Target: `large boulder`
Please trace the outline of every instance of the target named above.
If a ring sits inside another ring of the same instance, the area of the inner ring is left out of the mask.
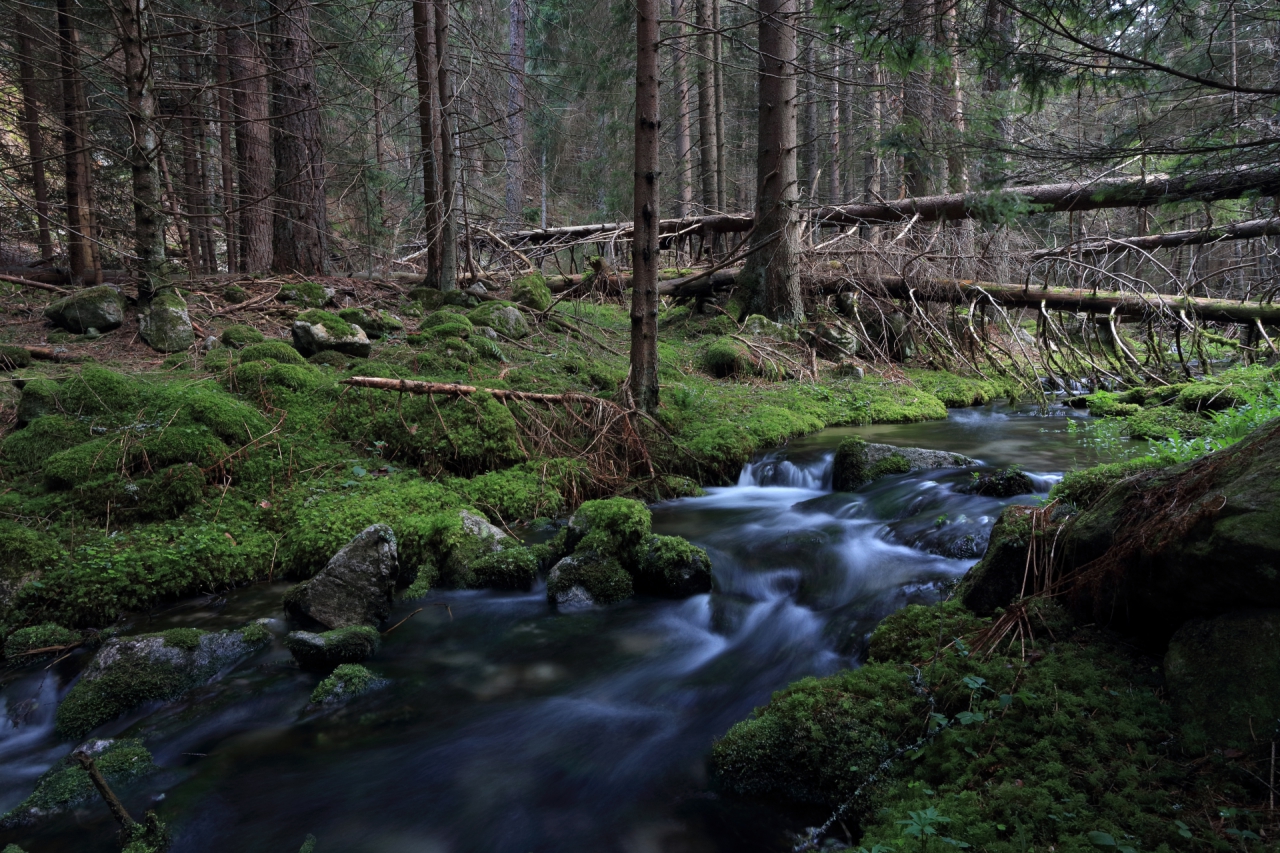
[[[334,555],[316,576],[289,589],[284,596],[285,609],[291,617],[317,622],[331,630],[360,625],[378,625],[389,615],[395,590],[408,586],[412,578],[402,577],[394,532],[388,525],[374,524],[362,531]]]
[[[290,632],[284,639],[284,644],[302,669],[315,671],[328,672],[343,664],[360,663],[372,656],[380,646],[380,635],[375,628],[363,624],[320,633],[301,631]]]
[[[530,336],[530,328],[521,311],[512,305],[498,302],[487,302],[469,312],[467,316],[473,326],[492,328],[506,338],[518,340]]]
[[[71,294],[47,306],[43,315],[51,322],[74,333],[81,334],[91,329],[101,332],[110,331],[122,325],[125,315],[126,303],[122,294],[110,285],[100,285]]]
[[[1259,741],[1271,742],[1280,737],[1280,609],[1253,609],[1232,612],[1212,619],[1191,619],[1172,636],[1164,661],[1165,684],[1182,727],[1184,746],[1196,753],[1208,747],[1232,747],[1247,750]]]
[[[304,356],[311,356],[322,351],[335,351],[345,355],[366,359],[372,351],[372,345],[363,329],[346,321],[334,314],[317,309],[313,309],[300,314],[293,324],[292,330],[293,346]]]
[[[665,597],[681,598],[713,591],[713,579],[710,560],[705,550],[678,536],[650,535],[645,541],[639,566],[634,578],[637,591]]]
[[[227,666],[270,642],[270,631],[256,623],[238,631],[206,632],[190,628],[177,628],[158,633],[109,640],[88,665],[57,711],[56,727],[59,736],[76,738],[148,701],[169,700],[213,679]]]
[[[843,440],[837,449],[833,465],[833,488],[837,491],[851,491],[865,484],[890,475],[908,473],[912,471],[971,466],[977,464],[976,460],[953,452],[870,443],[855,436]]]
[[[340,310],[337,315],[346,322],[363,330],[370,339],[377,339],[402,331],[405,325],[399,318],[384,310],[360,307],[354,307]]]
[[[139,316],[139,332],[144,341],[153,349],[159,352],[168,353],[186,350],[194,343],[195,337],[186,302],[174,291],[164,291],[156,296]]]
[[[540,272],[535,272],[511,282],[512,301],[538,311],[546,311],[552,303],[552,295],[544,277]]]

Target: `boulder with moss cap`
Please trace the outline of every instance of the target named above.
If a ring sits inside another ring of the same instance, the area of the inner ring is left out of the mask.
[[[43,819],[63,812],[75,806],[98,798],[98,794],[88,774],[75,756],[80,753],[91,756],[97,769],[109,784],[118,785],[146,775],[157,770],[151,754],[140,741],[131,739],[94,739],[82,745],[47,770],[39,777],[31,794],[0,819],[0,830],[35,824]]]
[[[180,295],[170,289],[156,295],[139,317],[139,332],[144,341],[155,351],[167,353],[182,351],[190,347],[194,342],[195,338],[187,304]]]
[[[341,664],[359,663],[371,657],[380,646],[380,635],[374,627],[359,625],[318,633],[299,631],[290,632],[284,639],[284,644],[302,669],[314,671],[329,672]]]
[[[53,323],[76,334],[82,334],[91,328],[103,333],[117,328],[123,323],[126,304],[124,297],[118,290],[108,285],[100,285],[71,294],[50,304],[44,311],[44,316]]]
[[[544,277],[540,272],[534,272],[512,282],[512,301],[538,311],[545,311],[550,307],[552,300],[552,295]]]
[[[509,304],[498,302],[486,302],[468,313],[468,318],[474,326],[491,328],[508,339],[521,339],[527,337],[531,332],[528,324],[520,310]]]
[[[270,631],[256,623],[237,631],[207,632],[191,628],[177,628],[158,633],[109,640],[90,662],[57,711],[56,730],[61,737],[78,737],[148,701],[169,700],[213,679],[229,665],[270,642]]]
[[[364,529],[334,555],[316,576],[288,590],[284,597],[285,610],[294,618],[316,622],[331,630],[360,625],[376,625],[385,620],[390,611],[395,591],[407,587],[412,581],[411,572],[401,572],[395,535],[389,525],[375,524]]]
[[[306,357],[322,351],[330,350],[358,358],[367,358],[372,350],[372,346],[364,330],[329,312],[314,309],[301,313],[292,325],[293,346]]]

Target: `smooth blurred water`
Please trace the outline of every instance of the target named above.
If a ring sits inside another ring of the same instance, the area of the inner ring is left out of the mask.
[[[686,536],[709,550],[718,590],[683,601],[636,599],[613,607],[559,614],[549,608],[544,593],[444,592],[396,608],[391,623],[424,608],[390,634],[369,667],[390,680],[389,686],[335,711],[314,712],[305,707],[317,677],[298,671],[278,644],[180,702],[149,706],[95,734],[141,736],[164,770],[119,792],[135,814],[154,806],[175,832],[174,851],[296,852],[308,832],[318,836],[317,851],[484,851],[488,853],[543,851],[765,851],[786,849],[787,824],[777,816],[722,799],[707,787],[705,757],[713,740],[790,681],[855,665],[868,632],[887,614],[913,601],[930,601],[974,562],[1004,501],[964,494],[973,470],[946,470],[891,477],[850,495],[830,492],[830,465],[836,443],[854,430],[873,441],[950,450],[999,466],[1017,463],[1034,475],[1041,497],[1062,470],[1091,461],[1060,413],[1049,417],[1003,407],[955,411],[946,422],[824,431],[763,455],[744,468],[737,485],[653,507],[655,531]],[[55,666],[7,673],[0,694],[8,724],[0,732],[0,812],[28,794],[36,777],[73,747],[52,736],[52,712],[86,658],[75,656]],[[133,621],[135,632],[182,625],[209,628],[236,626],[258,616],[277,616],[282,583],[194,601]],[[102,806],[94,802],[38,827],[0,833],[0,843],[17,842],[31,853],[113,850],[114,827]]]

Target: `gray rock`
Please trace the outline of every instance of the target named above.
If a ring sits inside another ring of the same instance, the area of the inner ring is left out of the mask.
[[[343,664],[362,662],[372,656],[380,646],[380,636],[375,628],[361,625],[320,633],[297,631],[289,633],[284,640],[284,644],[302,669],[315,671],[328,672]]]
[[[78,334],[85,333],[90,327],[104,333],[122,325],[125,314],[126,302],[120,292],[108,285],[101,285],[74,293],[49,305],[44,312],[46,319],[61,327]]]
[[[549,602],[559,608],[572,608],[585,606],[609,604],[624,600],[633,594],[634,588],[631,576],[616,559],[588,552],[573,554],[558,561],[549,572],[547,580],[547,593]]]
[[[390,612],[394,591],[412,579],[401,578],[394,532],[388,525],[377,524],[366,528],[335,554],[315,577],[288,590],[284,597],[285,610],[293,617],[310,619],[332,629],[361,625],[376,625],[384,620]]]
[[[530,327],[519,309],[507,304],[490,302],[477,307],[468,314],[468,318],[474,326],[492,328],[505,337],[512,339],[522,339],[530,334]]]
[[[515,542],[508,534],[488,521],[486,517],[464,510],[459,513],[462,520],[463,529],[472,536],[484,539],[491,539],[492,543],[488,550],[493,551],[500,550],[504,542],[508,540]]]
[[[166,353],[184,351],[194,343],[195,338],[187,304],[178,294],[171,291],[164,291],[156,296],[139,317],[139,332],[144,341],[154,350]]]
[[[958,453],[920,448],[900,447],[885,444],[869,443],[866,446],[867,461],[871,466],[894,455],[904,457],[911,471],[959,467],[965,467],[978,464],[976,460]]]
[[[300,320],[294,322],[292,329],[293,346],[305,356],[310,356],[322,351],[332,350],[351,357],[366,358],[371,354],[372,346],[368,337],[360,326],[352,325],[355,334],[344,337],[337,337],[330,334],[323,324],[313,324]]]
[[[764,337],[787,341],[797,340],[798,332],[794,327],[773,321],[762,315],[750,315],[743,324],[742,334],[753,337]]]

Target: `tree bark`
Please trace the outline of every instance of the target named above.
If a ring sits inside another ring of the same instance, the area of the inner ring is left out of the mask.
[[[675,108],[676,112],[675,141],[677,174],[676,179],[677,184],[675,212],[678,219],[693,214],[692,159],[690,117],[691,101],[688,75],[686,39],[688,34],[683,0],[671,0],[671,14],[676,23],[676,37],[673,41],[673,75],[675,86]]]
[[[801,140],[802,184],[803,194],[809,203],[815,203],[819,195],[818,180],[819,163],[818,150],[819,131],[818,127],[818,90],[815,72],[815,56],[813,35],[806,33],[803,46],[799,49],[798,55],[802,63],[804,79],[803,135]],[[803,18],[806,23],[813,18],[813,0],[803,0]]]
[[[726,91],[723,72],[724,66],[720,0],[712,0],[711,17],[714,32],[712,40],[713,58],[715,133],[716,154],[715,159],[716,193],[716,206],[719,211],[727,210],[727,166],[726,147],[727,139],[725,123],[726,107]]]
[[[714,38],[711,31],[714,26],[713,4],[716,0],[696,0],[697,50],[697,74],[701,204],[703,214],[708,215],[720,209],[717,188],[719,146],[717,142],[715,77],[714,70]]]
[[[419,125],[422,154],[424,225],[427,242],[426,266],[428,271],[427,279],[432,282],[438,277],[439,263],[439,239],[440,189],[436,151],[438,144],[436,109],[437,96],[434,15],[432,0],[413,0],[413,10]]]
[[[449,65],[448,36],[450,0],[434,0],[434,22],[437,63],[438,98],[440,107],[438,124],[440,151],[441,205],[440,234],[440,266],[436,287],[443,291],[457,290],[456,155],[453,135],[455,123],[450,118],[455,106]]]
[[[326,273],[328,265],[327,249],[328,229],[325,189],[325,162],[320,121],[319,98],[311,41],[311,0],[284,0],[273,20],[273,40],[274,54],[272,112],[272,139],[275,158],[275,197],[271,269],[275,272],[295,272],[305,275]]]
[[[272,232],[271,189],[273,178],[268,82],[269,72],[265,54],[257,39],[239,27],[228,32],[229,61],[235,116],[235,136],[239,189],[236,203],[239,225],[240,271],[259,272],[269,270],[272,262]]]
[[[902,101],[902,121],[901,134],[905,147],[902,151],[903,163],[903,187],[906,197],[924,196],[930,192],[930,169],[927,151],[932,105],[930,75],[924,68],[932,27],[932,0],[903,0],[904,29],[911,68],[905,76]]]
[[[68,262],[73,287],[97,282],[91,200],[91,174],[88,155],[88,143],[79,55],[79,35],[73,23],[70,0],[58,0],[57,7],[63,116]]]
[[[750,238],[753,252],[747,259],[742,277],[750,310],[762,312],[775,321],[793,324],[803,321],[803,309],[796,258],[798,254],[797,107],[797,84],[795,70],[797,0],[758,0],[760,62],[755,227]]]
[[[130,164],[134,218],[134,248],[139,302],[148,303],[167,282],[167,269],[164,240],[165,220],[161,197],[162,191],[158,168],[159,140],[156,124],[156,101],[153,89],[152,54],[145,28],[145,0],[120,0],[116,13],[125,71],[126,109],[129,127],[128,159]]]
[[[630,370],[628,386],[634,408],[650,413],[656,411],[659,402],[657,338],[659,243],[659,83],[658,78],[659,0],[637,0],[637,65],[635,114],[634,191],[633,287],[630,317],[631,324]]]
[[[44,147],[39,116],[39,101],[37,89],[35,67],[35,51],[31,24],[20,7],[15,12],[14,26],[17,38],[18,70],[22,101],[22,114],[21,123],[27,143],[32,166],[32,186],[36,210],[37,240],[41,258],[46,261],[52,261],[54,252],[50,229],[48,196]]]
[[[235,172],[232,136],[232,94],[229,84],[229,57],[227,33],[225,29],[219,29],[217,36],[217,51],[216,72],[219,136],[220,170],[222,196],[221,213],[226,245],[227,272],[238,272],[239,253],[238,236],[233,213],[235,193],[234,176]]]
[[[510,52],[508,60],[508,102],[507,135],[504,141],[507,177],[506,194],[506,209],[508,221],[516,225],[523,221],[524,196],[524,125],[526,42],[527,0],[510,0]]]

